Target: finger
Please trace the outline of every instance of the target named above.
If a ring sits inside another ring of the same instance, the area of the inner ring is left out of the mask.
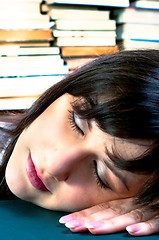
[[[129,233],[130,234],[134,236],[142,236],[149,235],[159,232],[159,217],[157,217],[152,219],[151,219],[145,222],[142,222],[137,224],[131,225],[126,227],[126,229]]]
[[[140,222],[145,219],[149,219],[152,213],[153,212],[140,210],[138,209],[139,210],[134,210],[124,215],[116,217],[108,221],[101,222],[95,221],[87,222],[83,223],[84,225],[85,226],[74,227],[76,228],[71,228],[69,229],[73,232],[82,232],[87,230],[87,229],[93,234],[104,234],[113,233],[125,230],[126,229],[129,233],[130,234],[134,236],[140,236],[149,235],[155,233],[159,231],[159,217],[156,217],[147,221],[143,222]],[[134,223],[139,222],[138,224],[128,225],[133,223],[134,221]]]
[[[87,229],[84,225],[84,221],[85,217],[86,219],[88,218],[94,213],[101,211],[101,209],[107,209],[109,207],[107,203],[102,203],[104,204],[101,204],[88,208],[84,210],[78,211],[80,212],[75,212],[64,216],[59,219],[59,222],[63,224],[73,232],[79,232],[86,231]]]
[[[61,217],[59,220],[59,222],[64,224],[68,222],[73,221],[79,219],[77,220],[81,220],[92,215],[93,214],[102,210],[103,209],[108,209],[109,207],[110,206],[106,203],[102,203],[97,205],[83,210],[69,214],[66,215]]]
[[[64,224],[67,222],[73,221],[77,219],[79,220],[88,219],[92,216],[95,220],[96,216],[98,220],[101,220],[105,218],[108,219],[112,217],[114,217],[118,214],[123,214],[127,212],[132,210],[136,206],[133,206],[131,197],[128,199],[118,200],[112,201],[108,203],[102,203],[92,207],[76,212],[66,215],[60,218],[59,222]]]
[[[102,203],[90,208],[77,212],[64,216],[61,218],[60,218],[59,222],[63,224],[72,231],[75,232],[79,232],[87,230],[84,224],[86,222],[96,222],[111,219],[126,212],[131,210],[133,205],[132,204],[132,199],[129,198],[129,199],[118,200],[112,201],[108,203]]]
[[[103,203],[103,208],[97,211],[95,211],[91,214],[87,216],[85,216],[84,220],[87,221],[102,221],[111,219],[121,215],[127,214],[126,213],[131,211],[135,208],[136,208],[132,203],[132,199],[125,199],[120,201],[119,200],[111,201],[111,202],[107,204],[107,208],[104,207],[104,205]]]
[[[122,215],[118,216],[108,220],[102,221],[85,222],[84,225],[91,233],[96,234],[104,234],[113,233],[125,230],[127,226],[129,226],[136,223],[142,222],[144,218],[148,218],[147,214],[143,215],[143,213],[141,210],[137,209],[135,210],[134,210],[129,213]]]
[[[69,216],[69,221],[67,218],[67,223],[66,221],[65,226],[71,230],[73,232],[77,232],[86,231],[87,229],[85,226],[85,222],[93,222],[104,221],[112,218],[117,216],[119,214],[115,212],[114,211],[114,210],[110,208],[107,209],[103,209],[99,211],[93,213],[91,210],[92,214],[88,215],[88,218],[83,212],[81,216],[80,214],[80,219],[77,213],[73,216],[76,218],[74,218],[71,216]]]

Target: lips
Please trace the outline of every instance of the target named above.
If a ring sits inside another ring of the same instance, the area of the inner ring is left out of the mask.
[[[33,187],[34,187],[38,190],[43,191],[48,191],[48,190],[45,186],[41,179],[38,177],[38,173],[37,172],[34,164],[32,160],[31,156],[29,156],[27,162],[26,172],[29,180]]]

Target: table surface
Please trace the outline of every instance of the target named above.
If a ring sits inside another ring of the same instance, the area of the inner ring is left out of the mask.
[[[126,232],[119,233],[115,234],[103,235],[97,235],[95,236],[87,232],[85,233],[73,233],[58,222],[59,218],[66,213],[60,212],[50,211],[39,207],[27,202],[20,200],[8,200],[6,201],[0,201],[0,240],[21,240],[19,239],[28,240],[54,240],[58,239],[59,240],[67,239],[71,240],[82,239],[86,240],[93,239],[102,240],[100,239],[111,240],[128,240],[126,239],[135,240],[155,240],[159,239],[159,234],[150,236],[140,237],[132,237]]]

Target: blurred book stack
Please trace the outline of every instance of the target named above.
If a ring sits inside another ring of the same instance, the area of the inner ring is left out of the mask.
[[[54,40],[55,38],[54,45],[60,47],[61,56],[68,65],[70,71],[75,69],[89,61],[94,59],[100,55],[107,54],[118,51],[116,43],[116,21],[110,18],[110,6],[112,7],[111,3],[117,5],[119,2],[117,1],[112,1],[108,0],[104,1],[79,1],[75,0],[65,1],[48,1],[49,14],[50,18],[54,23],[53,30],[52,29]],[[121,7],[125,7],[122,2],[128,3],[128,1],[120,1],[120,5]]]
[[[42,4],[40,0],[14,0],[16,1],[8,0],[4,1],[0,0],[0,78],[0,110],[14,110],[28,108],[37,98],[42,92],[55,83],[61,80],[68,71],[68,69],[61,57],[59,47],[51,47],[51,42],[54,41],[51,28],[53,24],[47,14],[41,13]]]
[[[46,14],[41,14],[40,10],[40,6],[41,0],[22,0],[24,1],[18,0],[0,0],[0,45],[5,45],[36,46],[50,46],[50,41],[53,40],[50,27],[53,25],[49,20],[49,16]]]
[[[113,12],[113,16],[117,23],[117,43],[119,47],[119,49],[137,49],[152,48],[159,49],[159,1],[144,0],[141,0],[137,1],[132,1],[129,7],[125,9],[115,10]]]

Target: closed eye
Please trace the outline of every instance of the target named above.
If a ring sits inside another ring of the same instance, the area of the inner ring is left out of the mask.
[[[96,179],[97,185],[98,185],[102,188],[105,189],[109,189],[107,188],[111,189],[108,183],[107,182],[103,182],[99,174],[98,169],[97,163],[94,159],[93,164],[94,162],[94,175]]]
[[[71,127],[73,130],[74,131],[78,133],[83,136],[85,135],[84,131],[82,130],[77,122],[78,122],[77,119],[76,115],[75,115],[74,111],[70,110],[69,111],[69,115],[68,119],[69,117],[69,122]]]

